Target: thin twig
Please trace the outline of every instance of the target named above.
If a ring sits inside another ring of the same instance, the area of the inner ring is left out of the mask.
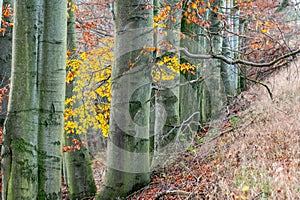
[[[246,127],[253,123],[253,120],[251,121],[247,124],[243,124],[237,127],[234,127],[228,130],[222,132],[210,139],[209,142],[211,142],[227,133],[232,132],[234,130],[241,128]]]
[[[155,199],[159,199],[161,197],[165,195],[191,195],[192,193],[181,190],[165,190],[167,191],[163,191],[159,193],[155,196]]]

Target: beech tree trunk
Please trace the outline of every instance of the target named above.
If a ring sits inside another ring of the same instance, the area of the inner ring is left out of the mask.
[[[66,152],[64,153],[66,172],[67,183],[69,192],[69,199],[81,199],[85,197],[91,197],[95,196],[96,192],[96,187],[93,175],[89,152],[87,144],[86,135],[87,134],[79,135],[75,132],[73,133],[65,133],[65,145],[75,145],[72,141],[74,139],[78,139],[81,143],[83,138],[87,146],[81,148],[73,152]],[[67,26],[68,26],[67,33],[67,47],[70,52],[76,53],[76,38],[75,17],[75,13],[69,8],[69,16]],[[72,98],[73,94],[74,81],[66,85],[66,98]],[[77,107],[75,103],[74,107]],[[73,3],[73,1],[70,2]]]
[[[6,28],[4,36],[1,33],[0,38],[0,67],[0,79],[1,83],[3,83],[0,87],[2,87],[9,83],[9,79],[11,75],[12,47],[12,27],[8,26]],[[2,108],[0,112],[0,126],[4,126],[3,125],[7,112],[7,108],[8,102],[7,98],[3,98],[3,100],[2,105],[1,103]],[[12,8],[13,6],[13,1],[11,0],[3,0],[3,6],[8,6],[9,4]],[[2,16],[2,19],[8,22],[14,22],[12,21],[12,17],[8,18]],[[1,7],[2,9],[2,4]]]
[[[201,90],[202,95],[201,100],[201,118],[202,122],[206,122],[215,120],[219,118],[224,108],[226,97],[224,89],[223,82],[221,78],[221,71],[222,61],[215,59],[212,59],[204,61],[202,73],[204,80]],[[222,34],[223,34],[222,30],[222,26],[219,19],[217,17],[217,13],[212,11],[208,11],[208,19],[211,23],[209,31],[212,32],[210,40],[205,40],[205,45],[208,50],[212,44],[213,50],[215,54],[222,54],[223,41]],[[224,8],[224,0],[220,0],[210,6],[212,7],[217,6],[220,8]]]
[[[14,28],[12,66],[12,84],[7,117],[5,127],[4,144],[2,148],[3,166],[3,199],[61,199],[61,174],[63,121],[65,84],[66,35],[66,1],[57,0],[47,1],[32,1],[16,0],[14,6],[15,10],[14,15]]]
[[[138,189],[148,184],[150,180],[149,132],[149,123],[151,83],[151,68],[150,64],[153,56],[150,53],[146,55],[140,56],[140,52],[145,46],[149,47],[153,46],[153,37],[152,33],[153,23],[153,9],[144,9],[146,5],[153,5],[153,0],[134,0],[130,1],[122,0],[114,1],[115,45],[114,53],[115,59],[112,74],[112,93],[111,110],[110,127],[108,143],[107,167],[105,181],[102,190],[97,199],[117,199],[117,197],[123,197]]]
[[[180,117],[181,123],[185,123],[182,127],[183,135],[188,145],[191,142],[193,133],[198,132],[198,124],[200,119],[199,106],[200,97],[198,93],[199,93],[199,86],[201,82],[201,75],[199,72],[199,68],[202,67],[202,61],[198,59],[193,59],[182,54],[180,59],[181,63],[190,63],[196,67],[193,71],[193,73],[187,72],[181,72],[180,77],[180,82],[185,85],[180,87]],[[201,36],[197,35],[202,32],[202,28],[200,26],[193,23],[187,23],[184,17],[181,22],[181,31],[185,36],[185,38],[181,38],[181,42],[180,43],[181,47],[186,48],[191,52],[197,54],[201,54],[203,51],[203,45],[201,42]],[[193,80],[199,80],[199,82],[191,83],[186,83]],[[184,8],[186,11],[187,9],[185,6]]]
[[[175,75],[173,80],[163,80],[164,78],[162,76],[162,80],[157,81],[156,85],[163,88],[156,90],[157,94],[155,100],[155,122],[154,133],[155,131],[154,148],[155,152],[152,167],[158,167],[162,165],[166,160],[170,156],[163,157],[162,154],[166,154],[172,152],[173,154],[175,149],[173,145],[175,141],[178,131],[178,127],[180,122],[179,117],[179,87],[175,87],[169,90],[168,87],[172,87],[180,83],[180,78],[179,73]],[[179,10],[173,12],[180,0],[169,1],[165,0],[157,0],[156,5],[160,5],[163,10],[165,5],[171,6],[170,7],[171,14],[177,22],[174,22],[169,20],[166,25],[168,26],[164,28],[162,27],[158,28],[157,42],[157,46],[161,51],[156,55],[158,60],[161,59],[163,61],[165,56],[174,57],[176,54],[178,61],[180,58],[180,53],[169,53],[165,50],[169,50],[167,46],[170,46],[174,49],[180,46],[180,36],[179,36],[181,24],[181,11]],[[165,71],[170,74],[172,74],[171,70],[166,67],[166,65],[161,66],[161,71]]]
[[[239,40],[239,10],[235,8],[235,4],[233,0],[228,0],[230,1],[226,1],[226,15],[228,16],[228,20],[230,25],[226,27],[229,32],[231,32],[224,35],[226,36],[223,40],[223,52],[224,56],[225,56],[232,59],[237,59],[238,54]],[[237,65],[231,65],[223,62],[222,65],[221,69],[222,73],[222,77],[226,94],[232,96],[237,95],[238,91],[239,70]]]
[[[2,18],[2,11],[1,9],[0,16],[0,29],[2,24],[2,22],[1,24]],[[0,6],[2,9],[3,4],[3,0],[0,0]]]

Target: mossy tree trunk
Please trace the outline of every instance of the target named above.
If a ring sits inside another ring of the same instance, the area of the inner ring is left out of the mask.
[[[4,144],[2,148],[3,166],[3,199],[61,199],[61,174],[63,121],[65,84],[66,34],[66,1],[55,0],[51,1],[26,1],[16,0],[14,6],[15,10],[14,15],[14,29],[12,63],[12,85],[10,93],[11,98],[9,104],[7,117],[5,127]]]
[[[115,33],[114,64],[112,72],[112,93],[111,110],[110,127],[108,143],[107,169],[106,171],[105,182],[97,199],[115,199],[118,197],[123,197],[140,188],[148,184],[150,180],[149,132],[150,95],[151,91],[151,67],[150,65],[152,58],[151,54],[140,56],[140,52],[144,46],[149,47],[153,46],[153,37],[152,33],[153,23],[153,9],[144,9],[145,6],[154,4],[152,0],[134,0],[130,1],[122,0],[114,1],[115,27]]]
[[[81,199],[85,197],[93,197],[96,193],[96,187],[93,175],[93,173],[86,138],[86,135],[80,135],[75,132],[73,133],[65,133],[65,145],[75,145],[72,141],[74,139],[79,140],[81,143],[83,139],[87,145],[79,149],[81,150],[76,150],[73,152],[66,152],[64,153],[66,172],[67,183],[69,192],[69,199]],[[76,53],[76,37],[75,18],[75,14],[73,10],[69,8],[69,16],[67,24],[68,27],[67,32],[67,47],[69,51],[73,53],[74,57]],[[72,90],[74,86],[74,82],[71,82],[66,85],[66,98],[72,98],[73,94]],[[72,6],[73,1],[70,1],[69,6]],[[73,107],[76,107],[76,103]]]

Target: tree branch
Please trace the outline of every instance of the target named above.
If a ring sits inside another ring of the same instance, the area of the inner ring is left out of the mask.
[[[300,49],[295,50],[281,56],[277,58],[270,62],[266,63],[259,63],[243,60],[238,59],[236,60],[228,58],[222,55],[218,55],[212,54],[213,55],[207,54],[196,54],[190,53],[187,49],[183,48],[178,48],[176,49],[184,53],[187,57],[195,59],[218,59],[228,64],[234,65],[235,64],[241,64],[250,66],[255,67],[266,67],[271,66],[286,58],[293,56],[299,53],[300,53]],[[171,50],[168,52],[173,52],[177,50]]]

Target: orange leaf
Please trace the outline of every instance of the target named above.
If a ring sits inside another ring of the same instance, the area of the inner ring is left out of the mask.
[[[171,9],[172,8],[168,5],[165,6],[166,10],[170,11]]]
[[[214,13],[218,13],[217,12],[219,8],[218,7],[214,7],[214,11],[213,9]]]

